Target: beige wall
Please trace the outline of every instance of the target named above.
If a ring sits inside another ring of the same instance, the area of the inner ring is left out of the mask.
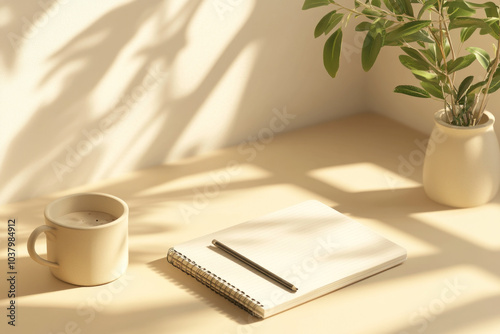
[[[314,40],[311,33],[324,10],[301,12],[302,0],[282,0],[264,1],[250,0],[132,1],[24,0],[20,1],[2,1],[0,7],[0,92],[1,109],[0,158],[0,202],[16,201],[182,158],[269,134],[293,129],[366,110],[365,75],[358,66],[343,66],[337,80],[331,80],[323,69],[321,56],[324,39]],[[344,53],[344,65],[352,61],[350,53]],[[346,39],[355,42],[354,34],[346,33]]]

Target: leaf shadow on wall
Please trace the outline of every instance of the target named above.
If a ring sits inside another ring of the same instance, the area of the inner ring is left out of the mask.
[[[30,23],[31,17],[29,14],[33,13],[40,9],[37,4],[31,1],[2,1],[0,8],[0,34],[3,38],[0,39],[0,65],[7,73],[11,72],[17,63],[17,57],[24,44],[33,36],[33,27]]]
[[[42,106],[35,112],[9,145],[8,151],[0,173],[0,179],[4,184],[16,180],[18,184],[16,191],[11,197],[15,200],[29,188],[34,196],[39,188],[61,189],[85,183],[95,177],[95,173],[104,157],[100,143],[93,143],[92,147],[83,145],[83,139],[88,139],[81,133],[75,133],[75,129],[99,129],[101,120],[116,110],[112,109],[99,119],[91,116],[92,112],[96,107],[92,105],[91,96],[96,86],[103,81],[107,73],[137,34],[141,27],[164,10],[163,1],[148,2],[148,7],[139,1],[132,1],[114,9],[98,19],[55,53],[48,60],[49,68],[39,86],[57,84],[57,80],[62,80],[60,93],[51,101]],[[120,94],[125,94],[142,81],[144,73],[153,60],[144,58],[142,64]],[[155,54],[157,58],[174,57],[182,49],[185,30],[179,30],[179,37],[169,45],[170,55]],[[57,160],[63,160],[66,155],[66,162],[58,175],[52,163]],[[194,0],[185,6],[192,16],[198,6]],[[76,154],[90,150],[87,157]],[[113,118],[112,123],[119,122],[119,119]],[[190,23],[188,15],[185,28]],[[77,173],[66,173],[78,169]]]
[[[162,73],[169,73],[188,43],[188,31],[195,15],[199,14],[201,3],[197,1],[187,1],[174,18],[167,18],[169,8],[164,0],[148,1],[147,7],[142,1],[132,1],[115,8],[98,19],[76,36],[48,59],[48,68],[38,87],[57,84],[57,80],[62,81],[60,94],[38,109],[10,143],[0,174],[0,182],[7,184],[12,181],[16,185],[9,197],[11,201],[43,193],[75,186],[112,175],[116,168],[116,162],[106,161],[105,139],[98,138],[90,147],[82,142],[88,138],[80,132],[75,133],[75,128],[90,131],[99,128],[102,121],[106,119],[116,126],[127,114],[112,116],[123,103],[119,100],[116,106],[97,119],[91,114],[100,107],[94,104],[92,95],[96,87],[104,81],[108,72],[137,36],[141,28],[153,22],[156,26],[156,34],[148,39],[148,44],[133,55],[133,62],[140,65],[131,70],[133,74],[120,91],[113,91],[119,96],[128,95],[143,82],[145,74],[153,67],[158,67]],[[291,81],[297,71],[308,71],[292,67],[293,61],[283,62],[287,52],[281,48],[282,41],[304,33],[291,26],[274,32],[269,29],[278,10],[283,15],[296,15],[301,9],[276,3],[256,2],[245,22],[228,43],[210,69],[197,86],[185,96],[177,97],[172,93],[167,76],[161,86],[161,94],[155,111],[149,114],[149,120],[133,134],[125,134],[121,140],[129,142],[117,155],[130,160],[134,169],[157,165],[170,159],[172,151],[187,128],[214,91],[216,87],[248,45],[257,41],[259,47],[248,76],[241,79],[244,88],[234,111],[229,115],[222,110],[213,110],[213,126],[220,128],[220,141],[227,144],[236,144],[246,137],[250,129],[260,130],[262,119],[271,118],[273,108],[280,107],[295,95],[300,82],[290,89],[281,87],[283,81]],[[204,151],[204,140],[200,139],[181,150],[176,157],[186,157]],[[147,134],[154,133],[147,139],[148,145],[135,156],[131,156],[129,150]],[[262,98],[265,93],[270,105],[255,111],[255,101]],[[288,57],[299,59],[307,51],[301,51]],[[229,118],[224,125],[216,124],[216,120],[222,117]],[[74,156],[77,150],[90,153],[80,158]],[[205,61],[201,53],[200,62]]]

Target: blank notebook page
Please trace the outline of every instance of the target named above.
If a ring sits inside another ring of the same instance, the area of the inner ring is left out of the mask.
[[[174,249],[207,270],[225,280],[252,298],[263,304],[261,315],[266,317],[302,303],[396,265],[406,260],[406,250],[331,208],[317,201],[311,200],[217,232],[177,245]],[[248,258],[298,287],[298,291],[294,293],[218,249],[211,243],[214,238]]]

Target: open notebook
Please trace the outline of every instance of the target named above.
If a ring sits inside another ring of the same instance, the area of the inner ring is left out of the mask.
[[[257,317],[265,318],[288,309],[402,263],[406,258],[406,250],[324,204],[314,200],[310,200],[281,210],[178,245],[169,249],[167,259],[171,264],[197,279],[211,289]],[[241,254],[293,284],[299,291],[293,292],[285,288],[271,279],[212,245],[212,239],[217,239]]]

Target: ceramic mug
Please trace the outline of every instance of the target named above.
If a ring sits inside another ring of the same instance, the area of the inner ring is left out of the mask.
[[[81,193],[63,197],[52,202],[47,205],[44,212],[45,224],[36,228],[29,237],[27,246],[29,254],[34,261],[49,267],[53,275],[61,280],[75,285],[88,286],[98,285],[110,282],[118,278],[125,272],[128,265],[128,206],[123,200],[111,195],[99,193]],[[35,243],[40,233],[45,233],[47,245],[47,259],[42,258],[35,250]]]

